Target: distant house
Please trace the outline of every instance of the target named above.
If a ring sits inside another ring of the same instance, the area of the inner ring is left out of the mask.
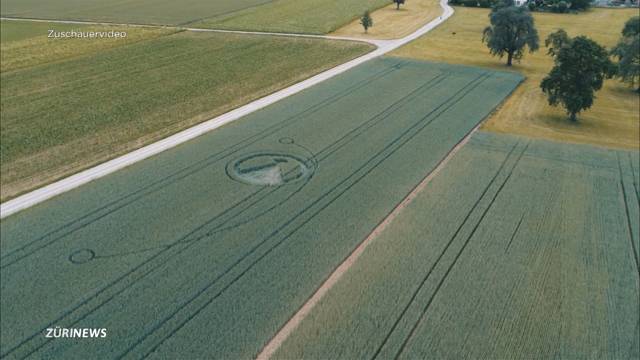
[[[527,5],[528,1],[529,0],[515,0],[514,2],[515,6],[522,6]]]

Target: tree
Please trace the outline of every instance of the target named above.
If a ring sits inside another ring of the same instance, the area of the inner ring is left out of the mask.
[[[549,49],[548,53],[554,57],[555,64],[548,76],[543,79],[540,86],[542,90],[548,97],[549,104],[553,106],[562,105],[573,122],[577,121],[577,114],[591,107],[595,97],[594,93],[601,89],[605,78],[610,78],[615,72],[614,64],[610,61],[606,49],[587,37],[581,36],[572,39],[562,29],[557,32],[551,34],[545,43]]]
[[[503,8],[512,7],[510,6],[515,6],[515,4],[514,0],[495,0],[492,8],[492,12],[495,12]]]
[[[627,37],[636,36],[640,34],[640,16],[637,16],[630,19],[626,22],[622,32],[623,37]]]
[[[640,92],[640,17],[634,17],[627,21],[622,32],[622,37],[616,46],[612,49],[611,53],[618,61],[617,75],[623,82],[627,82],[633,87],[636,83],[639,84],[637,91]]]
[[[396,9],[399,10],[400,6],[405,4],[406,0],[393,0],[393,3],[395,3],[397,7]]]
[[[573,10],[585,10],[589,8],[591,4],[592,0],[571,0],[570,3],[571,4],[570,8]]]
[[[362,25],[365,31],[365,33],[367,33],[369,28],[373,26],[373,20],[370,15],[369,11],[365,11],[362,17],[360,22]]]
[[[539,39],[537,31],[535,27],[533,18],[528,10],[524,7],[517,7],[513,6],[501,7],[497,6],[489,15],[491,24],[483,32],[483,40],[487,45],[492,55],[497,55],[501,58],[507,53],[507,66],[511,66],[514,59],[519,60],[523,57],[525,47],[528,47],[530,53],[539,49]]]

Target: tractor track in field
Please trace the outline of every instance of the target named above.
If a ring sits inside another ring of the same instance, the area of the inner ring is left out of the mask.
[[[116,279],[68,310],[42,329],[45,329],[71,317],[69,326],[73,326],[129,288],[164,265],[167,257],[159,257],[179,245],[185,245],[178,248],[171,258],[185,251],[199,241],[207,237],[207,232],[190,241],[183,241],[199,232],[214,221],[227,214],[238,206],[243,204],[248,199],[244,199],[217,215],[211,220],[194,229],[179,239],[168,248],[162,248],[159,252]],[[373,170],[379,164],[414,137],[421,131],[462,99],[471,91],[491,76],[490,73],[482,73],[454,93],[412,125],[388,145],[381,150],[362,166],[340,183],[316,200],[261,242],[254,246],[231,266],[209,284],[207,288],[217,284],[222,277],[234,270],[237,265],[254,253],[266,242],[281,231],[303,213],[328,195],[336,188],[356,174],[388,149],[398,141],[402,140],[401,144],[394,150],[382,158],[374,167],[369,169],[338,195],[338,197]],[[408,98],[428,89],[430,85],[436,85],[447,74],[440,74],[428,80],[422,85],[384,110],[321,151],[317,155],[325,151],[331,151],[319,159],[321,161],[336,151],[332,146],[342,141],[354,132],[367,125],[372,126],[385,119],[397,109],[398,104],[402,105]],[[298,226],[287,236],[282,239],[269,249],[255,261],[223,290],[229,287],[263,258],[278,246],[285,242],[287,238],[302,226]],[[43,331],[39,331],[26,338],[1,356],[6,356],[18,350],[36,338]],[[29,351],[28,356],[34,353],[51,341],[44,340]],[[136,278],[121,286],[117,285],[131,276]],[[86,306],[90,307],[82,314],[74,314]],[[316,213],[329,206],[332,201],[323,206]],[[96,300],[98,304],[88,305]],[[315,214],[304,222],[306,223],[312,218]],[[136,276],[135,272],[143,272]],[[374,119],[378,121],[371,124]]]
[[[257,360],[266,360],[271,358],[289,336],[300,324],[328,292],[356,262],[365,250],[399,215],[427,186],[440,172],[455,155],[458,151],[468,143],[472,136],[480,127],[484,121],[481,121],[464,136],[435,166],[391,211],[386,215],[364,240],[357,245],[354,249],[326,279],[322,283],[319,287],[291,318],[280,328],[276,334],[263,348],[257,356]]]
[[[373,360],[378,357],[396,329],[402,319],[416,299],[438,264],[445,255],[455,239],[456,239],[475,210],[493,185],[511,157],[518,144],[517,142],[507,154],[497,171],[487,184],[478,198],[475,202],[442,250],[417,287],[412,293],[410,299],[401,312],[379,346],[377,348],[372,357]]]
[[[438,283],[435,289],[429,298],[427,303],[422,310],[419,317],[415,322],[410,331],[402,343],[400,348],[393,358],[398,359],[404,351],[406,346],[413,337],[417,329],[424,318],[430,306],[437,295],[439,290],[446,280],[452,269],[453,269],[475,233],[490,210],[498,197],[510,179],[514,171],[529,147],[530,142],[528,142],[521,151],[505,178],[491,199],[489,203],[482,213],[479,220],[477,221],[472,230],[465,240],[461,248],[456,255],[454,259]],[[495,178],[490,183],[489,187],[494,183]],[[427,279],[421,283],[425,284]],[[481,196],[479,200],[480,201],[483,196]],[[473,212],[473,208],[469,215]],[[508,156],[506,160],[511,156]],[[456,237],[455,235],[452,240]]]
[[[236,109],[177,133],[157,142],[148,145],[124,155],[35,190],[4,203],[0,204],[0,219],[11,215],[102,177],[124,168],[209,132],[223,125],[236,120],[331,78],[368,61],[383,55],[427,33],[448,19],[455,11],[448,5],[446,0],[441,0],[440,5],[443,10],[442,16],[431,21],[412,33],[402,38],[394,40],[369,40],[319,35],[233,31],[210,29],[186,28],[179,29],[197,32],[214,32],[272,36],[302,37],[323,39],[367,42],[376,45],[377,49],[357,58],[315,75],[307,79],[259,99],[255,100]],[[51,20],[37,19],[22,19],[2,17],[1,20],[21,20],[47,22]],[[98,23],[75,21],[57,21],[58,23],[79,24],[102,24]],[[120,24],[124,26],[147,26],[149,25]],[[111,25],[119,25],[111,23],[101,23]]]
[[[635,235],[640,236],[639,234],[634,234],[634,227],[632,224],[631,219],[632,217],[630,207],[627,198],[627,190],[624,182],[625,175],[622,168],[622,162],[619,154],[616,154],[618,163],[619,175],[619,185],[620,185],[622,201],[629,238],[631,245],[631,250],[633,254],[633,259],[635,260],[636,270],[640,277],[640,262],[638,258],[638,250],[635,243]],[[633,174],[633,169],[631,169],[631,170]]]

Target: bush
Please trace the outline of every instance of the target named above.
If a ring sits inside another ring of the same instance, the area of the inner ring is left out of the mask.
[[[560,13],[566,13],[569,7],[566,1],[560,1],[558,4],[558,9]]]
[[[477,7],[478,5],[477,0],[462,0],[465,7]]]
[[[491,8],[493,4],[492,4],[491,0],[479,0],[478,3],[478,7],[485,8]]]
[[[551,7],[551,11],[555,13],[564,13],[568,12],[569,6],[567,2],[563,1],[558,1],[560,2],[554,3]]]
[[[534,11],[536,10],[536,3],[534,2],[529,2],[528,5],[529,10],[533,12]]]
[[[589,8],[591,4],[591,0],[572,0],[571,3],[571,9],[576,10],[585,10]]]

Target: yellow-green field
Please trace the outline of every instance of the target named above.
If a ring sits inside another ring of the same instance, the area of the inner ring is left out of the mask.
[[[276,32],[324,34],[331,32],[361,16],[365,10],[373,10],[389,4],[388,0],[276,0],[260,6],[249,8],[226,15],[207,18],[193,26],[208,28]]]
[[[525,55],[521,63],[516,63],[512,70],[521,72],[528,78],[489,120],[485,125],[485,129],[502,133],[511,133],[579,143],[589,143],[620,148],[638,149],[639,145],[639,121],[640,105],[637,93],[624,84],[615,79],[607,81],[603,89],[598,94],[593,108],[579,115],[579,121],[576,125],[568,121],[563,109],[550,107],[539,87],[540,81],[549,71],[553,65],[552,59],[547,55],[543,45],[537,53]],[[483,29],[488,25],[488,10],[457,7],[453,17],[429,34],[395,51],[392,55],[487,67],[506,70],[505,61],[490,56],[485,44],[481,42]],[[565,29],[571,36],[585,35],[610,48],[618,41],[622,27],[629,18],[638,14],[636,9],[596,9],[577,15],[541,13],[533,13],[542,43],[548,34],[560,28]]]
[[[442,9],[437,0],[414,0],[409,1],[398,10],[393,3],[372,13],[371,15],[374,21],[374,26],[365,34],[359,19],[355,20],[330,35],[375,39],[391,39],[400,38],[411,33],[442,14]]]
[[[57,40],[47,39],[47,32],[39,22],[26,25],[15,22],[2,23],[2,30],[15,33],[2,41],[1,106],[1,197],[3,201],[22,193],[162,138],[304,79],[371,50],[372,46],[366,44],[311,39],[183,32],[129,28],[126,40],[89,39]],[[112,27],[90,27],[109,31]],[[35,25],[41,30],[27,29]]]

